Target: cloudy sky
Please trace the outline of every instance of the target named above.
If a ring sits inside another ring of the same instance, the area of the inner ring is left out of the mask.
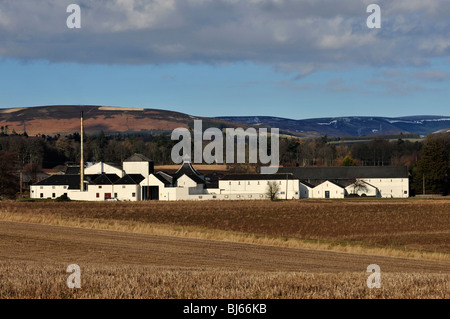
[[[157,108],[173,110],[201,116],[241,115],[268,115],[300,119],[305,118],[359,115],[364,116],[449,115],[450,53],[450,1],[446,0],[244,0],[0,0],[0,108],[60,104],[86,104]],[[67,6],[73,3],[81,6],[81,29],[68,29],[66,22],[68,17]],[[381,29],[369,29],[365,23],[370,14],[365,11],[372,2],[381,7]]]

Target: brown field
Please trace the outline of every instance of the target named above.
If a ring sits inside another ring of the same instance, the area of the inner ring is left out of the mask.
[[[450,295],[449,227],[450,201],[446,200],[359,200],[355,201],[235,202],[141,202],[137,203],[107,202],[98,203],[12,202],[0,202],[0,298],[443,298],[448,299]],[[82,272],[82,289],[71,290],[64,284],[68,276],[64,268],[73,263],[80,265]],[[381,266],[382,289],[368,289],[366,268],[370,263]]]

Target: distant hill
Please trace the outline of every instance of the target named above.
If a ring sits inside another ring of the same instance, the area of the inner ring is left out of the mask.
[[[320,118],[297,120],[285,118],[265,116],[238,116],[234,117],[230,116],[218,117],[220,119],[252,126],[275,127],[299,136],[337,136],[341,137],[346,136],[380,135],[406,133],[414,133],[424,135],[436,132],[441,130],[448,131],[450,126],[450,116],[425,116],[415,116],[391,118],[389,117],[344,117]]]
[[[156,109],[132,108],[103,106],[81,105],[68,105],[60,106],[57,105],[53,106],[44,106],[21,108],[0,109],[0,126],[4,127],[8,126],[8,133],[12,133],[13,130],[21,135],[25,130],[29,136],[41,134],[50,135],[62,134],[71,134],[80,130],[80,112],[84,111],[84,125],[86,134],[94,134],[104,131],[105,133],[130,132],[171,131],[177,128],[187,128],[193,125],[193,119],[202,119],[204,127],[212,126],[221,128],[224,127],[235,127],[239,125],[218,119],[212,118],[197,117],[182,113]]]
[[[195,119],[203,119],[203,128],[212,127],[224,128],[229,127],[274,127],[279,128],[281,133],[309,137],[328,135],[330,137],[357,136],[383,134],[415,133],[424,135],[438,131],[445,132],[450,130],[450,116],[416,116],[392,118],[386,117],[345,117],[321,118],[297,120],[285,118],[265,116],[254,116],[200,117],[178,112],[156,109],[82,105],[56,105],[19,108],[0,109],[0,126],[8,128],[8,133],[14,132],[21,134],[25,131],[31,136],[40,134],[51,135],[59,134],[63,135],[72,134],[80,130],[80,112],[84,111],[84,124],[86,134],[96,134],[102,131],[106,133],[128,132],[128,133],[161,131],[168,132],[181,127],[187,128],[192,126]]]

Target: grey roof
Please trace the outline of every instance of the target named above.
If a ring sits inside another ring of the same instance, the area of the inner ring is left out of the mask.
[[[186,175],[198,184],[205,184],[206,182],[203,177],[192,165],[189,161],[185,161],[181,167],[174,174],[170,174],[164,173],[173,177],[172,183],[174,183],[179,178],[184,175]]]
[[[118,175],[114,174],[99,174],[94,178],[92,179],[91,177],[91,184],[100,185],[111,185],[115,182],[121,178]]]
[[[114,184],[119,185],[136,185],[140,183],[145,178],[140,174],[129,174],[125,175],[121,178],[117,180]]]
[[[342,166],[338,167],[280,167],[278,171],[280,173],[293,173],[299,180],[338,180],[345,179],[368,178],[408,178],[408,170],[406,166]]]
[[[164,172],[160,172],[162,171],[155,173],[154,176],[166,186],[173,186],[173,177],[170,175]]]
[[[226,175],[220,179],[223,180],[273,180],[284,180],[288,179],[291,180],[298,179],[291,173],[286,173],[282,174],[276,173],[278,174],[234,174]]]
[[[136,153],[134,154],[125,160],[123,161],[126,162],[153,162],[153,161],[144,155],[139,153]]]
[[[180,177],[184,174],[188,175],[194,175],[201,176],[201,174],[194,168],[190,162],[186,161],[184,161],[182,166],[178,169],[174,175],[175,176]]]
[[[314,185],[308,182],[304,181],[300,181],[301,183],[311,188],[314,188],[316,186],[318,185]]]
[[[326,180],[329,182],[341,188],[345,188],[346,187],[341,184],[332,180]]]
[[[64,186],[64,185],[68,186],[68,189],[80,189],[80,175],[53,175],[36,183],[33,185],[42,186]]]
[[[63,175],[53,175],[34,184],[40,186],[60,186],[67,185],[69,189],[80,189],[80,174],[65,174]],[[90,184],[99,185],[107,185],[112,184],[120,178],[115,174],[90,174],[88,175],[84,175],[84,180]]]

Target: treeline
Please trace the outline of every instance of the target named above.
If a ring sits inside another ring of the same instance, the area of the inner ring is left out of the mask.
[[[425,140],[412,142],[401,137],[394,139],[375,138],[369,141],[350,142],[329,140],[327,136],[311,139],[300,139],[292,137],[280,137],[280,166],[333,166],[350,165],[373,166],[407,166],[411,174],[411,194],[422,194],[425,188],[425,193],[448,193],[449,186],[450,160],[450,134],[431,134]],[[7,134],[4,129],[0,135],[0,196],[7,194],[15,194],[18,187],[13,183],[17,180],[17,172],[21,171],[26,173],[34,180],[41,169],[47,169],[68,164],[78,164],[80,160],[80,135],[76,133],[65,136],[31,136],[15,134]],[[152,159],[156,165],[172,164],[171,151],[177,141],[172,141],[169,134],[150,135],[146,134],[119,134],[107,135],[103,133],[85,136],[84,143],[85,161],[96,162],[100,161],[120,164],[133,153],[141,153]],[[233,165],[230,169],[236,171],[255,171],[255,165]]]

